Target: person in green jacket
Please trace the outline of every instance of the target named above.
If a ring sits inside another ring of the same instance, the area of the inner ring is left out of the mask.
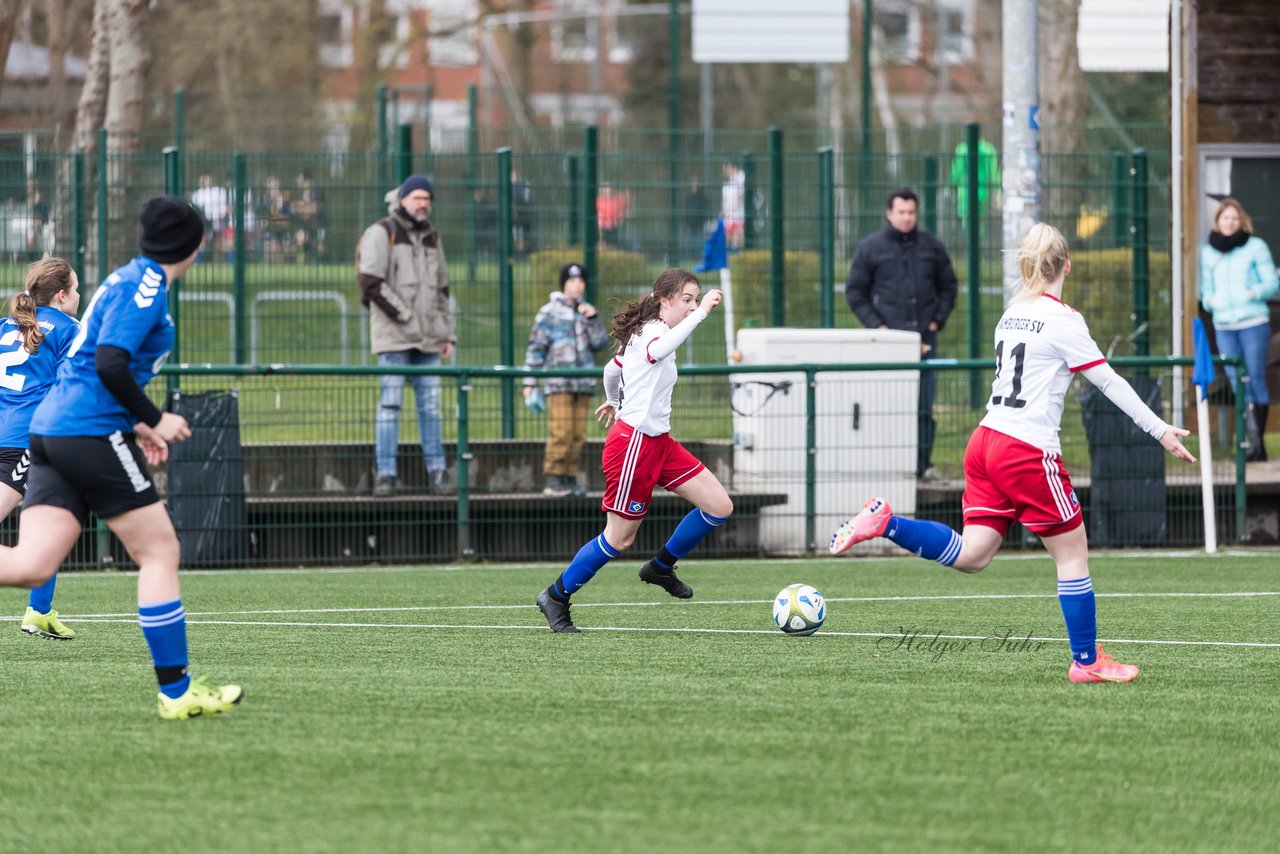
[[[985,139],[980,139],[978,145],[978,173],[977,214],[981,223],[986,214],[988,202],[993,189],[1001,186],[1001,176],[998,152],[995,146]],[[969,214],[968,151],[967,141],[961,141],[955,149],[950,176],[950,181],[956,197],[957,215],[961,222],[965,222]]]

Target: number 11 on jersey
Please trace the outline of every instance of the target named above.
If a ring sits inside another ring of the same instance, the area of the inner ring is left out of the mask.
[[[1008,395],[993,395],[991,399],[992,405],[1002,405],[1013,408],[1021,408],[1026,406],[1027,400],[1018,398],[1022,388],[1022,380],[1025,363],[1026,342],[1015,345],[1010,351],[1010,357],[1013,361],[1013,375],[1011,379],[1012,392]],[[996,376],[999,381],[1004,365],[1004,341],[999,341],[996,346]]]

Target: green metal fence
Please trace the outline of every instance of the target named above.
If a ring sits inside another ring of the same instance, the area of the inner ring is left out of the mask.
[[[504,385],[526,375],[590,376],[591,370],[529,370],[471,366],[425,368],[329,365],[266,367],[262,366],[165,367],[180,392],[172,405],[189,416],[195,433],[156,477],[179,529],[187,566],[236,566],[465,561],[564,560],[600,528],[603,481],[599,465],[603,431],[591,424],[578,475],[587,496],[542,495],[546,417],[517,407],[511,432],[504,430]],[[839,365],[684,366],[674,402],[673,432],[728,487],[737,507],[732,521],[713,535],[700,554],[744,557],[820,553],[835,526],[873,494],[888,496],[898,512],[960,524],[964,446],[984,411],[970,405],[970,375],[989,380],[993,361]],[[1203,542],[1199,468],[1173,460],[1145,434],[1133,436],[1128,420],[1081,381],[1067,401],[1062,431],[1063,450],[1094,546],[1200,546]],[[390,496],[372,496],[375,418],[381,374],[441,376],[443,432],[454,495],[428,494],[413,407],[405,405],[398,452],[399,489]],[[1241,443],[1244,410],[1228,409],[1214,415],[1214,500],[1220,541],[1238,542],[1246,530],[1247,488]],[[1115,359],[1115,365],[1168,420],[1176,384],[1187,381],[1189,359]],[[916,482],[917,409],[914,383],[927,371],[937,376],[935,462],[942,479]],[[657,549],[689,506],[659,489],[634,553]],[[93,523],[67,564],[76,567],[127,563],[127,555],[100,524]],[[1033,538],[1016,526],[1007,545],[1024,548]],[[1201,450],[1195,434],[1187,442],[1194,453]]]
[[[459,319],[458,363],[500,363],[520,359],[529,324],[566,260],[584,260],[592,274],[591,294],[608,313],[615,303],[645,292],[662,267],[698,263],[704,236],[720,212],[725,180],[737,181],[746,203],[742,250],[730,257],[740,326],[855,326],[841,293],[856,243],[880,227],[889,189],[913,185],[922,196],[922,223],[940,235],[950,250],[965,293],[941,337],[942,354],[970,358],[985,354],[989,329],[1002,308],[998,176],[983,174],[976,210],[962,211],[959,203],[973,175],[957,173],[957,147],[973,135],[998,140],[998,128],[961,126],[903,131],[895,154],[880,133],[866,157],[856,136],[833,140],[811,131],[717,132],[713,139],[682,131],[674,163],[663,132],[582,129],[542,133],[536,143],[477,127],[458,145],[424,147],[431,136],[409,127],[389,129],[383,151],[330,151],[317,146],[271,151],[246,140],[244,150],[211,149],[207,136],[183,135],[187,147],[163,156],[164,140],[145,139],[140,153],[124,153],[123,141],[101,134],[94,155],[35,149],[0,155],[0,289],[18,290],[25,262],[48,252],[68,256],[82,274],[86,290],[134,253],[136,209],[144,197],[167,190],[202,199],[215,225],[202,259],[183,280],[177,360],[194,363],[368,363],[367,318],[354,283],[353,249],[363,229],[386,212],[384,194],[410,170],[429,172],[436,184],[434,217],[443,236]],[[1044,218],[1060,226],[1072,242],[1074,272],[1065,298],[1080,308],[1101,342],[1121,341],[1120,354],[1169,353],[1168,146],[1140,151],[1044,154]],[[703,335],[695,345],[694,360],[718,362],[723,345]],[[596,199],[605,192],[623,200],[613,221],[598,220]],[[1136,316],[1151,320],[1145,335],[1132,339]],[[1086,138],[1098,146],[1110,141],[1096,133]]]

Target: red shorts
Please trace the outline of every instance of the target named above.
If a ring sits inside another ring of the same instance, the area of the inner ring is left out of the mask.
[[[962,501],[964,522],[993,528],[1004,535],[1016,520],[1039,536],[1053,536],[1069,532],[1082,524],[1081,508],[1059,454],[1042,450],[1000,432],[981,426],[972,434],[966,450],[964,465],[966,486]]]
[[[603,448],[602,465],[606,483],[601,509],[631,519],[642,519],[647,513],[655,484],[671,490],[700,473],[706,466],[668,434],[649,436],[618,420],[609,432]]]

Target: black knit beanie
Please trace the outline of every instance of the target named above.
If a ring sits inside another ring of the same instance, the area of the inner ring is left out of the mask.
[[[571,263],[563,266],[560,271],[559,276],[559,286],[562,291],[568,279],[576,277],[582,278],[586,282],[587,278],[585,270],[581,265],[575,263]]]
[[[148,199],[141,207],[139,217],[138,246],[142,255],[159,263],[171,263],[184,260],[199,248],[204,236],[204,222],[201,215],[192,204],[180,197],[165,195]]]

